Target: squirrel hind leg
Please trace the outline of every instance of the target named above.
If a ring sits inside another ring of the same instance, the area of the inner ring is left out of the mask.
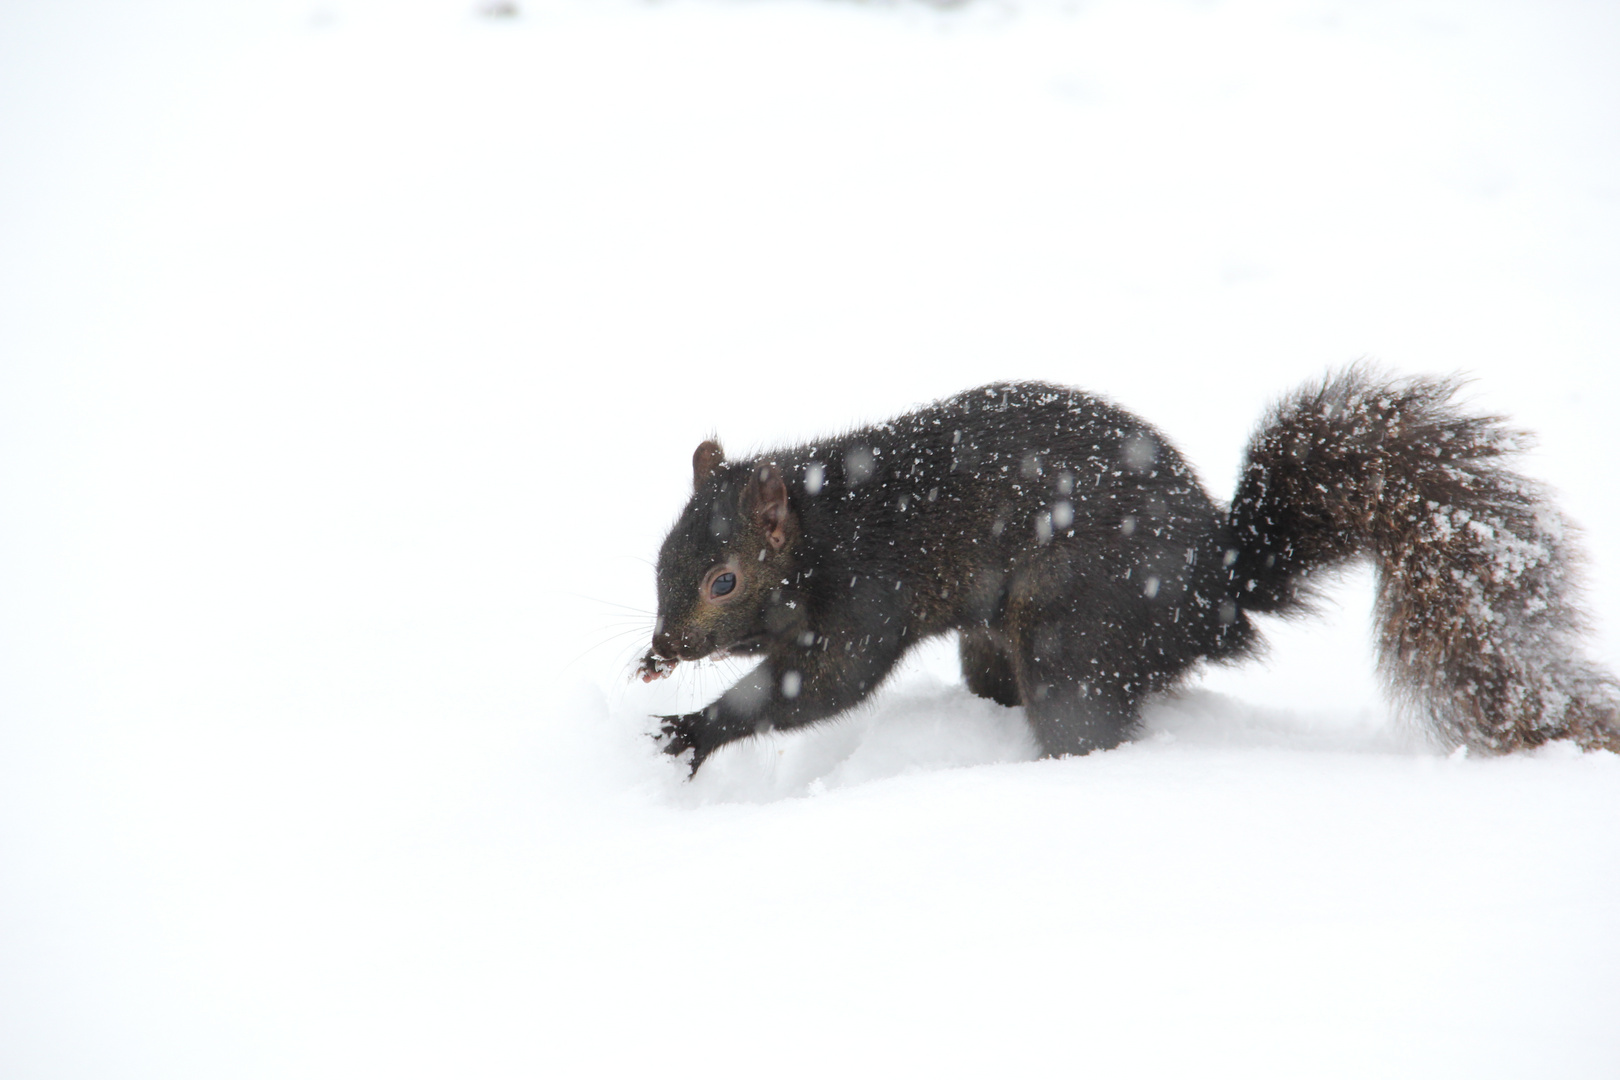
[[[1135,734],[1140,714],[1141,681],[1126,675],[1135,667],[1128,657],[1101,657],[1081,640],[1065,635],[1061,626],[1037,625],[1017,642],[1016,664],[1019,689],[1030,725],[1045,757],[1080,755],[1115,747]]]
[[[964,630],[960,632],[959,651],[964,679],[969,690],[976,695],[1008,707],[1022,704],[1013,660],[993,635],[984,630]]]

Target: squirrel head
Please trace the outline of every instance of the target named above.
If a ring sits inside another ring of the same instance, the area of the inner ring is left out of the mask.
[[[707,440],[693,454],[694,493],[664,542],[657,563],[658,614],[650,656],[667,660],[695,660],[720,652],[749,652],[758,649],[771,634],[771,621],[765,617],[794,563],[793,554],[800,528],[780,467],[771,460],[729,465],[718,441]]]

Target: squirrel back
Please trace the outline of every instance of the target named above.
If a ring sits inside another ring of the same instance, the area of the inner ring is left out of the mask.
[[[1354,368],[1296,393],[1269,414],[1251,444],[1239,490],[1229,511],[1214,504],[1175,449],[1146,422],[1082,391],[1032,383],[985,386],[846,436],[731,463],[717,442],[704,442],[693,455],[694,493],[659,554],[659,619],[641,674],[653,679],[679,662],[719,654],[765,654],[763,663],[704,711],[664,719],[661,735],[669,753],[693,750],[693,770],[719,745],[754,732],[818,722],[860,702],[916,641],[956,630],[968,689],[1007,705],[1022,705],[1046,755],[1110,748],[1132,732],[1143,696],[1172,685],[1200,660],[1243,656],[1257,643],[1249,615],[1305,606],[1313,572],[1367,554],[1379,567],[1380,667],[1393,694],[1425,716],[1442,740],[1500,752],[1568,736],[1589,747],[1618,748],[1614,680],[1575,656],[1582,620],[1575,604],[1567,532],[1541,491],[1503,466],[1516,441],[1495,418],[1469,416],[1450,406],[1454,382],[1383,381]]]

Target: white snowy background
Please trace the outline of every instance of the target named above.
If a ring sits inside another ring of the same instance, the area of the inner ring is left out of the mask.
[[[736,453],[869,421],[992,378],[1046,378],[1107,394],[1163,428],[1224,499],[1250,426],[1273,394],[1361,356],[1400,372],[1470,372],[1473,399],[1541,433],[1525,469],[1553,484],[1588,538],[1595,655],[1620,667],[1620,541],[1614,408],[1620,383],[1620,7],[1607,0],[989,0],[958,7],[801,0],[518,0],[514,16],[467,1],[8,0],[0,9],[0,1073],[9,1078],[983,1075],[1615,1078],[1620,1065],[1620,758],[1557,747],[1502,761],[1446,757],[1403,729],[1380,702],[1369,662],[1370,577],[1346,574],[1321,620],[1271,627],[1269,659],[1211,673],[1153,709],[1141,742],[1089,758],[1039,763],[1018,715],[966,695],[945,642],[922,652],[857,716],[725,750],[692,783],[646,739],[651,713],[702,704],[736,671],[702,668],[649,688],[626,678],[651,626],[651,557],[687,492],[691,448],[716,431]]]

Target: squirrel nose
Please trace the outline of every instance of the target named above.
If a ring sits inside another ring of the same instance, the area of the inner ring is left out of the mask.
[[[676,647],[673,636],[668,630],[661,630],[653,635],[652,642],[652,650],[655,655],[664,659],[676,659]]]
[[[714,637],[692,626],[677,628],[658,628],[652,639],[653,652],[658,657],[670,660],[694,660],[707,655],[714,650]]]

